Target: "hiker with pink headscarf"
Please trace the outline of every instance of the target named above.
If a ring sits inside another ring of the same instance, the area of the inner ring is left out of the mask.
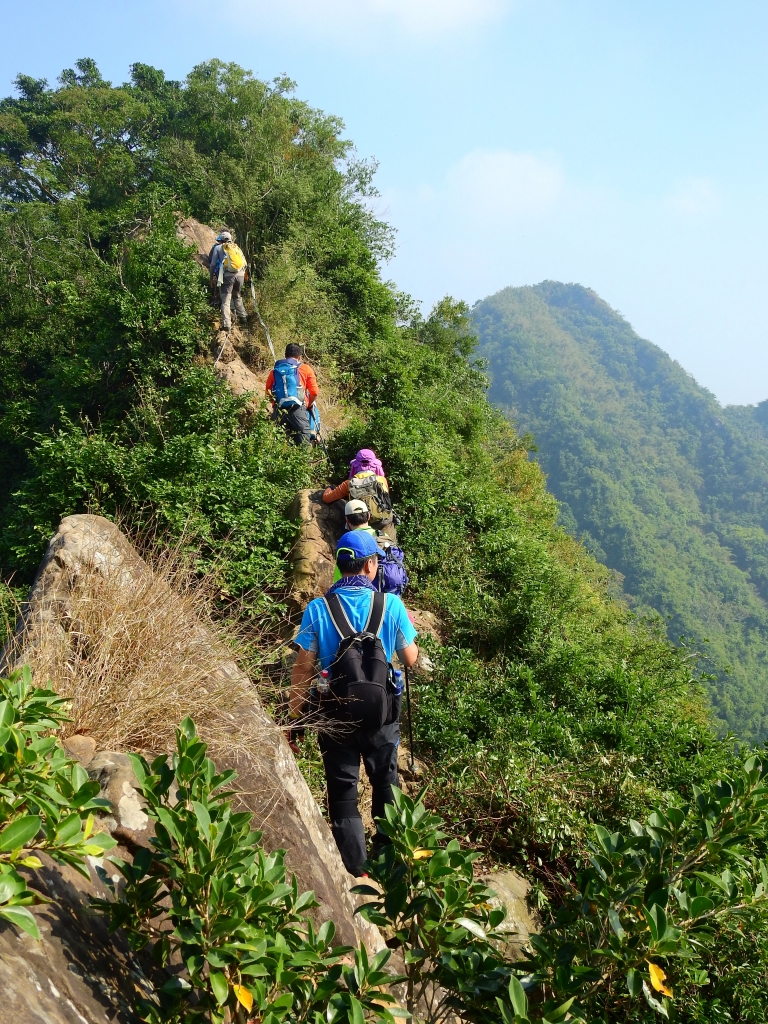
[[[347,501],[362,500],[368,508],[370,513],[370,525],[375,531],[391,535],[394,541],[394,523],[395,519],[388,485],[381,462],[371,449],[360,449],[350,463],[350,477],[336,487],[327,487],[322,496],[324,502],[328,504],[340,499]]]

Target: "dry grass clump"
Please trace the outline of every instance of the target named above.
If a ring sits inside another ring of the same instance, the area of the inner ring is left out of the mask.
[[[91,557],[61,568],[53,595],[47,591],[39,606],[28,609],[24,623],[4,654],[7,666],[28,663],[40,684],[48,679],[55,690],[71,699],[71,720],[61,734],[85,733],[93,737],[100,748],[157,752],[174,748],[174,729],[185,715],[191,715],[204,735],[218,748],[249,745],[271,725],[265,712],[253,713],[257,692],[246,674],[238,668],[232,652],[238,636],[211,616],[216,581],[197,578],[178,551],[169,551],[152,564],[135,557],[131,564],[115,550],[115,559],[109,557],[109,546],[101,542]]]

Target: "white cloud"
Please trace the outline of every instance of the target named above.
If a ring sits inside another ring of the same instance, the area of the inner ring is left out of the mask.
[[[534,220],[552,213],[563,193],[565,188],[565,179],[559,167],[552,161],[527,153],[517,153],[506,151],[475,150],[469,153],[448,170],[443,191],[446,199],[453,207],[459,209],[463,220],[474,220],[486,225],[507,226],[513,222]]]

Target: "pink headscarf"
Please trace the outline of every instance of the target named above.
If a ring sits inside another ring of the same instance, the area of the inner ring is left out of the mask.
[[[355,457],[350,464],[350,478],[361,472],[370,471],[380,476],[385,476],[381,461],[377,458],[375,452],[369,449],[363,449],[358,451]]]

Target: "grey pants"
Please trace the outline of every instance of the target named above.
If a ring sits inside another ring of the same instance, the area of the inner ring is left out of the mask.
[[[304,406],[297,407],[289,410],[281,410],[275,405],[272,418],[284,428],[290,440],[295,444],[310,444],[312,440],[312,434],[308,412]]]
[[[374,818],[383,816],[386,804],[393,802],[392,786],[398,784],[397,755],[399,740],[399,721],[386,725],[374,732],[360,730],[335,738],[328,734],[319,733],[318,738],[326,775],[329,816],[333,835],[347,871],[358,878],[362,874],[367,855],[365,831],[358,807],[358,786],[361,758],[372,787],[372,814]],[[376,836],[380,841],[386,837]]]
[[[225,272],[219,290],[221,309],[221,330],[227,330],[231,329],[231,319],[230,305],[233,300],[238,319],[242,322],[247,319],[247,314],[243,303],[241,291],[244,283],[245,270],[235,274]]]

